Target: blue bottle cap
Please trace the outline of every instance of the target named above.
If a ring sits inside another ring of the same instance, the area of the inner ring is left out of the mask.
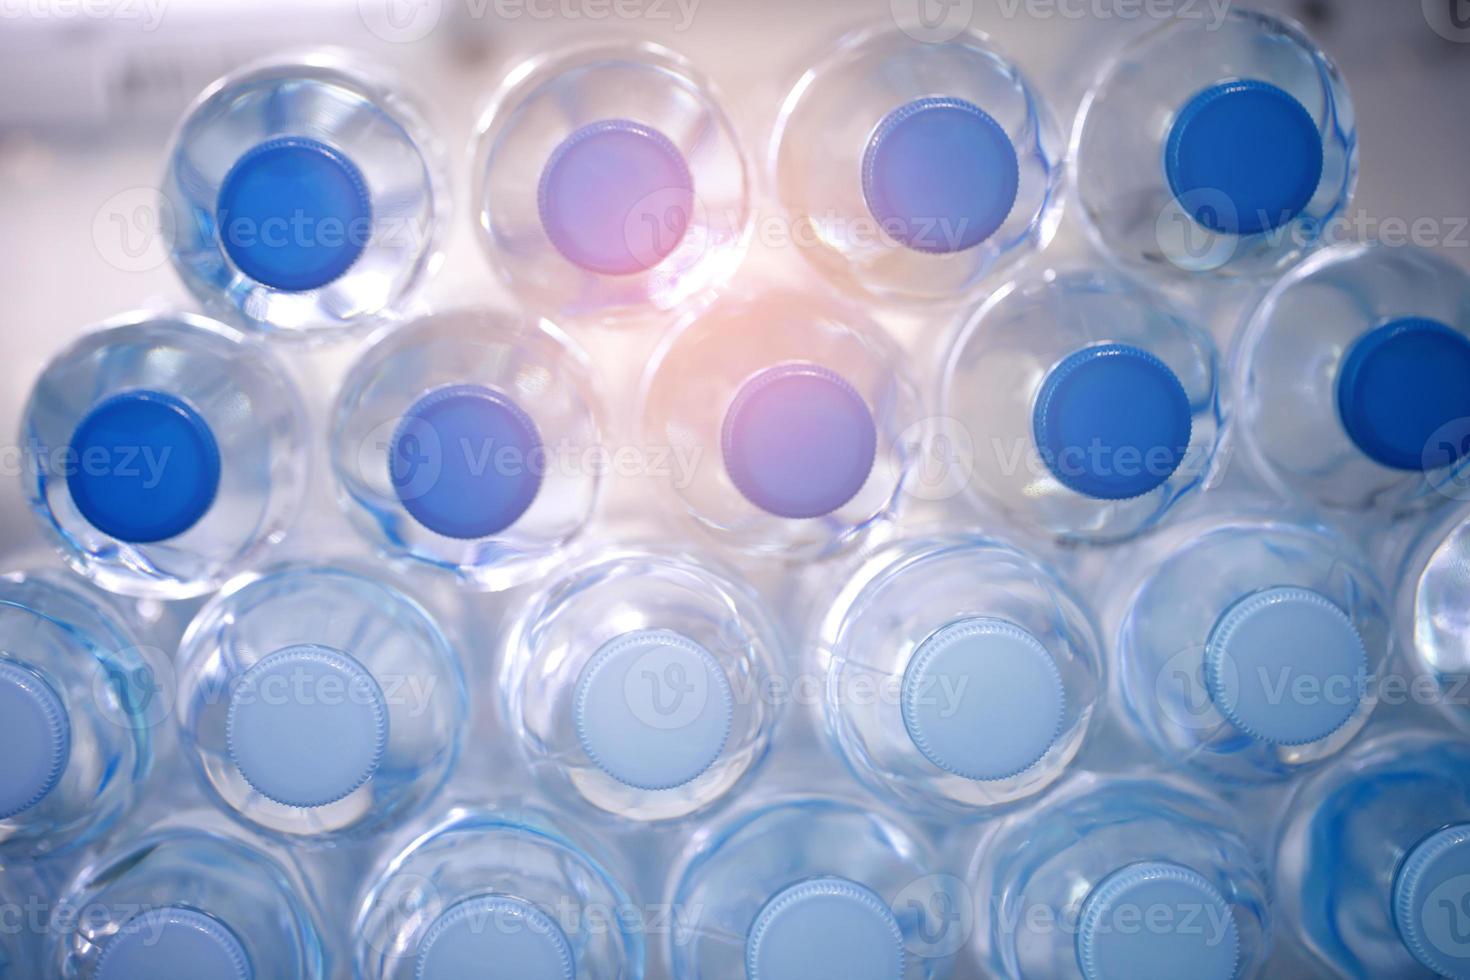
[[[1438,975],[1456,980],[1470,980],[1470,935],[1466,931],[1465,915],[1470,906],[1470,824],[1461,824],[1438,830],[1411,849],[1396,875],[1393,890],[1393,905],[1395,925],[1404,943],[1420,963]]]
[[[1066,697],[1060,671],[1046,648],[1030,633],[1008,622],[986,618],[958,620],[934,633],[919,646],[905,672],[902,689],[901,711],[909,736],[927,759],[943,770],[973,780],[997,780],[1019,775],[1039,760],[1060,735]]]
[[[538,204],[541,223],[552,244],[566,259],[586,271],[606,275],[628,275],[643,272],[659,264],[679,246],[690,224],[694,203],[692,175],[682,153],[666,136],[651,127],[625,119],[609,119],[584,126],[567,137],[552,153],[539,180]]]
[[[1459,420],[1470,427],[1470,337],[1439,322],[1420,318],[1397,319],[1367,332],[1353,344],[1343,362],[1337,381],[1337,405],[1344,428],[1360,450],[1380,465],[1403,470],[1431,469],[1456,463],[1467,449],[1460,439],[1449,439],[1436,446],[1434,437],[1444,427]]]
[[[133,917],[105,944],[94,975],[95,980],[252,980],[254,974],[244,947],[231,930],[213,917],[192,909],[176,906],[165,906],[147,910]]]
[[[55,788],[69,761],[71,731],[69,716],[63,703],[51,686],[38,674],[14,661],[0,659],[0,745],[5,746],[0,753],[0,820],[11,818],[37,805]]]
[[[420,944],[414,980],[471,980],[493,974],[515,977],[519,980],[574,980],[577,973],[570,943],[559,925],[534,904],[506,895],[484,895],[460,901],[434,921]]]
[[[1323,171],[1323,141],[1312,115],[1292,96],[1276,86],[1255,79],[1218,83],[1196,94],[1177,115],[1166,143],[1165,168],[1172,193],[1199,224],[1219,234],[1252,235],[1289,223],[1303,211],[1316,193]]]
[[[861,884],[840,877],[818,877],[789,886],[766,903],[748,933],[746,945],[746,980],[903,980],[905,954],[902,933],[892,910],[879,896]]]
[[[372,204],[364,178],[354,163],[338,150],[308,137],[293,136],[269,140],[252,148],[237,160],[223,181],[216,206],[217,231],[227,256],[247,277],[274,289],[292,293],[317,289],[332,283],[345,273],[361,255],[373,234]]]
[[[1072,352],[1047,374],[1040,389],[1033,414],[1034,439],[1049,470],[1063,485],[1085,496],[1107,500],[1123,500],[1143,495],[1163,485],[1185,459],[1192,432],[1192,411],[1188,395],[1174,372],[1154,355],[1133,346],[1107,343]]]
[[[1206,644],[1204,681],[1214,703],[1233,725],[1254,739],[1277,745],[1300,745],[1326,738],[1349,720],[1358,707],[1366,684],[1367,658],[1364,643],[1350,618],[1331,600],[1308,588],[1276,587],[1246,596],[1231,606],[1216,623]]]
[[[877,431],[871,412],[858,391],[840,375],[816,364],[793,362],[764,369],[743,383],[728,409],[722,427],[722,451],[727,472],[740,493],[755,506],[777,517],[797,519],[818,517],[833,512],[851,500],[865,484],[876,458]]]
[[[1169,862],[1144,862],[1127,866],[1106,877],[1083,901],[1076,944],[1078,961],[1085,980],[1175,980],[1181,976],[1197,980],[1231,980],[1236,975],[1239,953],[1239,935],[1232,909],[1218,889],[1196,871]]]
[[[509,396],[489,388],[468,384],[443,386],[426,393],[408,409],[396,429],[390,448],[389,475],[399,500],[414,519],[434,533],[457,539],[476,539],[494,535],[512,526],[529,508],[540,490],[545,464],[543,444],[535,423]]]
[[[626,785],[643,790],[666,790],[685,784],[706,771],[720,755],[728,738],[733,716],[733,696],[727,675],[711,652],[679,633],[665,630],[637,630],[604,643],[585,666],[577,683],[574,705],[575,725],[583,749],[600,769]]]
[[[215,437],[205,420],[184,401],[163,392],[141,389],[116,394],[93,407],[72,434],[69,447],[72,462],[67,478],[68,490],[80,514],[99,531],[120,541],[137,544],[157,542],[180,535],[195,525],[211,509],[221,478],[221,458]]]
[[[1020,176],[1016,150],[1001,124],[977,106],[957,98],[929,97],[914,100],[890,112],[877,126],[866,149],[862,166],[862,187],[869,210],[888,234],[909,248],[928,253],[955,253],[978,245],[999,230],[1014,206]]]
[[[389,717],[381,688],[362,665],[344,653],[317,644],[287,647],[263,658],[242,675],[231,691],[226,734],[229,757],[251,787],[272,801],[286,806],[305,808],[323,806],[345,798],[369,780],[381,762],[389,735]]]

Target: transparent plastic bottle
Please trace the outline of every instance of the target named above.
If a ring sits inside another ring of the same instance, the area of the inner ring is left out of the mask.
[[[0,866],[9,859],[42,857],[68,851],[101,837],[132,806],[153,759],[152,725],[156,717],[145,692],[153,676],[151,663],[143,655],[137,638],[104,596],[79,584],[43,574],[0,578],[0,741],[6,748],[0,755]]]
[[[793,239],[812,263],[845,292],[859,290],[886,300],[915,301],[954,299],[974,291],[989,273],[1046,244],[1058,224],[1064,149],[1049,108],[1022,72],[983,35],[969,32],[943,42],[926,42],[894,27],[852,33],[802,76],[782,105],[770,151],[776,190]]]
[[[708,81],[679,55],[653,44],[595,44],[532,60],[511,71],[479,124],[473,178],[481,241],[498,274],[527,307],[561,321],[612,321],[659,315],[702,299],[734,273],[748,244],[752,216],[749,168],[735,130]]]
[[[1357,133],[1347,88],[1335,65],[1296,24],[1270,13],[1234,6],[1220,19],[1177,16],[1126,45],[1111,61],[1085,99],[1073,135],[1076,193],[1086,225],[1099,246],[1123,263],[1161,271],[1259,277],[1287,267],[1320,242],[1347,205],[1357,173]]]
[[[364,892],[354,928],[357,977],[367,980],[459,980],[492,972],[527,980],[642,980],[645,968],[644,929],[635,918],[636,906],[594,851],[563,834],[550,819],[541,813],[456,809],[386,861]]]
[[[1463,741],[1412,729],[1369,740],[1302,785],[1281,830],[1277,855],[1278,892],[1284,916],[1324,966],[1340,977],[1470,978],[1470,771],[1470,749]]]
[[[1409,701],[1434,703],[1452,723],[1470,732],[1470,628],[1467,624],[1467,587],[1470,583],[1470,512],[1461,509],[1444,520],[1430,524],[1412,541],[1398,578],[1397,625],[1410,675],[1406,682]]]
[[[1163,298],[1108,272],[1078,270],[1059,273],[1050,270],[998,289],[971,316],[948,353],[940,385],[941,412],[962,428],[973,448],[973,467],[966,490],[1044,532],[1067,540],[1106,541],[1128,538],[1157,524],[1181,497],[1198,487],[1210,471],[1221,429],[1217,354],[1209,335]]]
[[[1218,803],[1174,782],[1086,775],[1069,782],[1039,806],[1018,812],[999,825],[978,850],[969,876],[979,895],[989,896],[988,915],[977,933],[983,964],[996,975],[1029,980],[1173,980],[1185,975],[1198,980],[1237,980],[1258,976],[1269,951],[1272,928],[1271,896],[1264,863],[1237,829],[1238,818]]]
[[[371,834],[401,821],[427,802],[445,782],[456,760],[467,713],[466,686],[457,654],[427,609],[394,587],[346,567],[291,565],[234,581],[199,612],[183,638],[178,657],[179,722],[183,751],[192,761],[203,785],[227,814],[258,830],[303,843],[324,843]]]
[[[1235,355],[1236,415],[1239,440],[1261,477],[1274,491],[1319,507],[1392,516],[1452,499],[1466,499],[1467,456],[1470,452],[1470,277],[1456,266],[1421,249],[1355,243],[1322,251],[1292,270],[1270,289],[1245,326]]]
[[[641,414],[645,447],[669,457],[668,478],[661,482],[676,506],[729,550],[798,560],[824,556],[854,545],[895,516],[914,465],[922,418],[918,394],[906,374],[903,354],[879,326],[855,311],[812,295],[778,290],[744,298],[726,297],[672,333],[656,352],[642,383]]]
[[[919,813],[934,808],[962,813],[1010,803],[1040,792],[1063,774],[1083,743],[1105,684],[1097,634],[1089,614],[1049,569],[1006,543],[974,535],[945,534],[905,539],[872,552],[856,567],[821,620],[816,645],[820,676],[827,678],[824,707],[827,729],[851,769],[866,783]]]
[[[1390,603],[1370,563],[1352,544],[1328,528],[1253,518],[1224,518],[1171,550],[1150,557],[1151,574],[1134,595],[1118,634],[1120,683],[1129,720],[1164,760],[1229,784],[1282,781],[1338,753],[1355,738],[1372,716],[1391,645]]]
[[[549,571],[591,519],[602,475],[591,451],[599,446],[602,411],[583,349],[547,322],[526,316],[467,310],[426,316],[377,340],[348,373],[334,410],[331,443],[340,501],[357,527],[388,556],[411,558],[447,570],[472,587],[503,589]]]
[[[785,652],[781,637],[755,591],[703,557],[625,548],[592,556],[529,598],[510,620],[499,683],[508,728],[517,735],[539,785],[562,787],[600,809],[633,820],[664,820],[692,814],[729,795],[764,760],[780,710],[771,679]]]
[[[451,208],[441,150],[399,84],[339,53],[318,52],[252,64],[215,82],[192,104],[174,137],[161,189],[172,225],[171,257],[183,281],[213,315],[249,328],[290,336],[330,337],[399,316],[442,259],[439,242]]]
[[[107,590],[139,596],[174,599],[201,595],[254,562],[283,536],[296,515],[306,480],[306,424],[300,400],[284,366],[259,344],[218,323],[191,315],[135,316],[104,324],[56,356],[39,376],[26,406],[20,439],[28,462],[25,487],[33,511],[67,562]]]
[[[671,946],[673,973],[682,980],[721,980],[742,975],[750,980],[938,980],[948,975],[972,918],[970,900],[958,878],[936,873],[927,847],[912,830],[869,808],[839,800],[803,797],[770,802],[699,833],[679,875],[673,903],[692,919],[688,936]]]
[[[82,869],[58,905],[55,922],[62,923],[51,939],[48,975],[70,980],[259,980],[323,980],[332,975],[323,947],[319,914],[306,883],[291,860],[268,847],[248,841],[215,824],[208,813],[185,814],[96,858]]]

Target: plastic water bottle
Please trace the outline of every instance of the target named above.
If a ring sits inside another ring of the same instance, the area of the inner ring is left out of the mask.
[[[284,366],[262,346],[215,322],[188,315],[126,318],[90,333],[57,356],[40,374],[26,406],[21,438],[29,465],[25,488],[33,511],[68,563],[106,589],[133,595],[173,599],[200,595],[251,564],[284,535],[298,508],[306,478],[306,425],[300,401]]]
[[[0,860],[39,857],[67,851],[102,836],[131,806],[153,760],[151,729],[158,711],[151,703],[153,671],[134,636],[102,594],[46,575],[17,575],[0,579],[0,740],[6,747],[0,758]]]
[[[670,460],[663,484],[678,508],[729,550],[799,560],[823,556],[854,545],[893,518],[903,500],[905,484],[914,468],[921,416],[918,394],[903,372],[904,356],[880,328],[857,312],[807,294],[773,290],[750,298],[725,298],[670,336],[655,355],[642,384],[641,411],[645,446]]]
[[[973,921],[965,886],[953,876],[934,873],[928,848],[909,829],[866,807],[832,799],[798,798],[771,803],[713,827],[699,837],[679,876],[674,906],[693,918],[688,937],[672,946],[673,975],[688,980],[718,980],[742,976],[752,980],[936,980],[947,975]]]
[[[184,753],[193,761],[201,782],[224,811],[252,828],[302,842],[328,842],[377,832],[409,816],[441,787],[456,761],[467,712],[466,688],[457,654],[426,608],[392,586],[345,567],[292,565],[235,581],[200,611],[183,638],[178,656],[179,721]]]
[[[966,33],[942,42],[924,42],[896,28],[863,30],[845,37],[798,81],[781,108],[771,150],[775,187],[794,241],[815,266],[846,294],[857,289],[887,300],[943,300],[971,293],[989,273],[1046,244],[1059,222],[1063,147],[1050,110],[1021,70],[980,33]]]
[[[1461,741],[1414,730],[1368,741],[1302,786],[1280,835],[1277,859],[1278,894],[1285,916],[1314,955],[1337,976],[1401,978],[1470,978],[1470,773],[1470,748]]]
[[[479,123],[473,180],[482,243],[498,274],[527,307],[561,321],[610,321],[664,313],[705,297],[735,271],[748,243],[752,217],[749,167],[734,128],[708,81],[680,56],[652,44],[597,44],[534,59],[512,71]]]
[[[983,962],[995,975],[1031,980],[1223,980],[1257,976],[1267,956],[1272,927],[1270,893],[1263,861],[1236,829],[1239,818],[1214,801],[1171,782],[1085,776],[1070,782],[1040,805],[1017,813],[1000,825],[978,850],[970,876],[980,896],[989,896],[988,915],[978,935]]]
[[[596,457],[603,414],[592,384],[588,359],[580,347],[545,320],[483,311],[456,311],[428,316],[387,334],[371,346],[347,376],[335,408],[331,442],[340,500],[360,531],[387,555],[414,559],[447,570],[474,587],[502,589],[549,571],[588,523],[598,497],[602,471]]]
[[[1129,719],[1165,761],[1229,783],[1259,783],[1285,779],[1340,752],[1370,720],[1391,643],[1390,605],[1371,565],[1348,541],[1326,528],[1241,517],[1223,519],[1184,542],[1150,558],[1151,575],[1135,594],[1117,635],[1121,685]]]
[[[501,698],[509,729],[517,734],[539,786],[556,786],[604,811],[635,820],[662,820],[691,814],[730,794],[765,757],[780,708],[772,678],[785,650],[781,638],[755,592],[720,568],[679,554],[627,549],[595,554],[530,597],[510,620],[500,678]]]
[[[1428,701],[1440,708],[1449,720],[1470,731],[1470,633],[1465,628],[1467,571],[1470,567],[1470,513],[1463,510],[1427,527],[1412,544],[1399,576],[1397,623],[1411,674],[1408,693],[1414,702]]]
[[[1117,53],[1085,98],[1073,138],[1077,197],[1087,225],[1098,245],[1122,262],[1158,270],[1254,276],[1285,268],[1320,242],[1348,203],[1357,172],[1357,138],[1353,108],[1338,69],[1296,24],[1268,13],[1233,7],[1220,19],[1176,17],[1142,36]]]
[[[1041,791],[1064,773],[1084,741],[1105,683],[1098,640],[1091,618],[1063,583],[1033,558],[1000,541],[972,535],[940,535],[896,541],[866,557],[847,579],[817,630],[818,675],[826,678],[824,709],[827,727],[840,753],[860,779],[910,808],[934,807],[961,812],[1013,802]]]
[[[1221,428],[1217,355],[1210,336],[1164,299],[1105,271],[1048,272],[999,288],[968,320],[947,356],[940,388],[942,413],[956,423],[972,447],[973,467],[967,489],[981,502],[997,504],[1008,515],[1057,537],[1090,541],[1121,540],[1157,524],[1180,498],[1200,485],[1210,470]]]
[[[323,979],[332,975],[324,953],[317,907],[296,867],[284,856],[214,825],[209,814],[193,812],[113,849],[85,867],[57,907],[47,975],[72,980],[266,980],[276,978]]]
[[[1262,479],[1280,493],[1318,507],[1392,515],[1453,499],[1466,499],[1466,461],[1470,451],[1470,277],[1451,263],[1415,248],[1356,243],[1320,252],[1284,276],[1263,299],[1244,329],[1236,355],[1237,413],[1240,441]]]
[[[355,925],[356,975],[366,980],[459,980],[491,971],[522,980],[641,980],[645,973],[644,929],[626,892],[587,847],[568,838],[542,814],[456,809],[389,859],[366,890]]]
[[[338,54],[315,53],[253,64],[214,83],[195,101],[175,134],[161,190],[172,228],[171,257],[183,281],[213,315],[251,328],[289,335],[323,337],[398,316],[440,262],[439,240],[451,209],[440,149],[398,85]]]

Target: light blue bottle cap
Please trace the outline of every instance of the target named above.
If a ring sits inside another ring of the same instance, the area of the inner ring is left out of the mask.
[[[626,785],[643,790],[666,790],[685,784],[706,771],[722,753],[733,719],[733,694],[724,670],[708,649],[680,634],[664,630],[639,630],[622,635],[604,644],[586,664],[578,681],[574,705],[575,723],[583,750],[600,769]]]
[[[372,237],[372,204],[366,184],[357,166],[338,150],[308,137],[293,136],[269,140],[250,149],[235,163],[223,181],[216,206],[217,231],[227,256],[247,277],[274,289],[290,292],[312,291],[334,282],[355,263]]]
[[[1144,495],[1164,484],[1182,463],[1189,448],[1192,429],[1192,410],[1187,393],[1175,373],[1154,355],[1137,347],[1110,343],[1088,347],[1069,354],[1045,376],[1033,412],[1034,439],[1050,472],[1066,487],[1094,499],[1121,500]]]
[[[1384,324],[1363,335],[1349,350],[1337,377],[1337,405],[1344,428],[1361,451],[1375,461],[1390,468],[1413,471],[1438,468],[1456,463],[1466,453],[1462,430],[1454,438],[1435,440],[1436,433],[1458,421],[1470,428],[1470,338],[1442,323],[1422,318],[1403,318]]]
[[[879,896],[861,884],[840,877],[820,877],[793,884],[768,901],[748,933],[746,945],[746,980],[903,980],[905,954],[902,933],[892,910]]]
[[[1358,708],[1366,685],[1367,659],[1365,646],[1353,622],[1334,602],[1313,590],[1297,587],[1278,587],[1251,594],[1234,603],[1218,620],[1206,644],[1204,681],[1214,703],[1233,725],[1252,738],[1275,745],[1300,745],[1324,739],[1346,723]]]
[[[231,930],[213,917],[192,909],[175,906],[166,906],[148,910],[133,917],[105,944],[94,975],[95,980],[252,980],[254,974],[244,947]]]
[[[926,758],[942,770],[973,780],[998,780],[1018,775],[1037,762],[1060,736],[1066,695],[1058,667],[1044,646],[1033,635],[1014,625],[997,619],[975,618],[955,622],[934,633],[918,647],[904,674],[901,711],[909,736]]]
[[[1078,962],[1085,980],[1176,980],[1182,976],[1197,980],[1231,980],[1236,974],[1239,955],[1239,933],[1231,907],[1215,886],[1192,869],[1166,862],[1142,862],[1125,867],[1108,876],[1084,899],[1076,942]]]
[[[574,980],[577,972],[570,943],[558,924],[536,906],[517,898],[504,895],[485,895],[461,901],[439,916],[420,943],[415,980],[476,980],[489,976],[506,976],[524,980]]]
[[[98,530],[120,541],[137,544],[157,542],[180,535],[195,525],[211,509],[221,478],[221,456],[211,428],[194,409],[180,399],[164,392],[142,389],[120,393],[98,403],[83,419],[70,438],[71,468],[67,476],[68,492],[81,515]]]
[[[381,762],[389,736],[389,717],[382,690],[368,671],[349,655],[318,645],[299,645],[276,651],[250,667],[233,687],[227,718],[227,749],[231,759],[250,786],[275,803],[302,808],[324,806],[349,796],[372,777]]]
[[[1419,962],[1436,974],[1456,980],[1470,980],[1470,934],[1467,930],[1466,918],[1470,905],[1470,823],[1443,828],[1416,845],[1407,856],[1396,875],[1393,891],[1393,906],[1396,927],[1404,943]]]
[[[540,221],[552,244],[566,259],[586,271],[607,275],[630,275],[651,269],[669,256],[682,241],[690,223],[694,204],[692,177],[683,155],[665,135],[646,125],[624,119],[609,119],[584,126],[567,137],[552,153],[541,175],[538,197]]]
[[[529,508],[539,492],[545,466],[544,446],[534,421],[512,399],[500,392],[477,385],[447,385],[426,393],[408,409],[397,427],[390,448],[390,478],[400,502],[414,519],[434,533],[457,539],[477,539],[496,534],[512,526]]]
[[[1165,148],[1165,169],[1171,191],[1199,224],[1219,234],[1252,235],[1289,223],[1303,211],[1314,196],[1322,176],[1324,154],[1321,135],[1311,114],[1294,97],[1276,86],[1257,80],[1238,80],[1214,85],[1196,94],[1176,116]]]
[[[888,234],[909,248],[928,253],[952,253],[975,247],[999,230],[1015,204],[1020,173],[1016,150],[1002,126],[978,106],[957,98],[928,97],[914,100],[890,112],[877,126],[864,153],[861,182],[869,211]]]
[[[725,416],[722,429],[722,451],[727,472],[739,492],[755,506],[777,517],[796,519],[819,517],[833,512],[851,500],[865,484],[876,458],[877,432],[871,412],[858,391],[837,373],[815,364],[794,362],[766,368],[748,379],[738,391]]]
[[[69,761],[71,732],[69,716],[61,699],[40,675],[14,661],[0,659],[0,751],[0,819],[9,819],[37,805],[56,787]]]

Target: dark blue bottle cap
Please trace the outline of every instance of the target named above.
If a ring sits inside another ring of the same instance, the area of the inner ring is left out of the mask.
[[[690,223],[694,204],[692,175],[682,154],[666,136],[651,127],[625,119],[609,119],[581,127],[557,146],[545,166],[539,184],[538,203],[541,223],[553,245],[565,258],[586,271],[607,275],[627,275],[646,271],[663,261],[682,241]]]
[[[1101,344],[1070,353],[1044,378],[1033,413],[1033,432],[1044,463],[1062,484],[1083,495],[1097,499],[1120,500],[1144,495],[1165,483],[1182,462],[1188,450],[1192,429],[1192,412],[1188,396],[1175,373],[1153,354],[1125,344]]]
[[[1312,116],[1292,95],[1269,83],[1253,80],[1238,80],[1214,85],[1195,95],[1179,113],[1170,131],[1165,152],[1165,171],[1173,195],[1199,224],[1219,234],[1252,235],[1281,226],[1296,218],[1314,197],[1323,171],[1323,141]]]
[[[69,446],[72,457],[67,478],[68,492],[81,515],[100,531],[120,541],[139,544],[167,540],[192,528],[212,506],[221,478],[221,459],[215,437],[205,420],[183,400],[163,392],[140,389],[117,394],[95,405],[74,431]]]
[[[1366,333],[1351,347],[1338,374],[1337,401],[1341,421],[1350,438],[1366,456],[1387,467],[1403,470],[1435,469],[1456,463],[1467,450],[1461,439],[1451,438],[1433,445],[1435,435],[1458,420],[1470,431],[1470,337],[1441,323],[1419,317],[1391,321]]]
[[[840,877],[817,877],[793,884],[769,900],[748,932],[746,946],[746,977],[750,980],[808,980],[815,977],[840,977],[846,980],[900,980],[904,975],[905,952],[902,933],[891,907],[868,887]]]
[[[875,129],[863,157],[862,184],[868,209],[890,236],[913,250],[930,253],[951,253],[974,247],[989,238],[1002,225],[1013,208],[1018,190],[1019,168],[1016,150],[1002,126],[975,104],[956,98],[931,97],[914,100],[890,112]]]
[[[1018,775],[1039,761],[1060,735],[1065,713],[1065,691],[1061,674],[1046,647],[1029,632],[1002,620],[978,617],[953,622],[926,639],[918,648],[905,671],[902,688],[901,713],[910,738],[930,762],[949,773],[976,780],[1001,780]]]
[[[1335,732],[1350,719],[1359,706],[1367,680],[1368,662],[1364,643],[1352,620],[1332,601],[1314,590],[1298,587],[1276,587],[1248,595],[1232,605],[1216,623],[1205,649],[1205,683],[1214,703],[1234,726],[1253,738],[1275,745],[1300,745],[1317,741]],[[1309,682],[1310,688],[1298,696],[1299,682]],[[1280,687],[1283,677],[1291,680],[1284,692]]]
[[[56,787],[69,761],[71,729],[68,713],[61,699],[41,675],[14,661],[0,659],[0,744],[4,747],[0,754],[0,820],[9,819],[37,805]]]
[[[104,945],[95,973],[95,980],[251,980],[254,975],[245,949],[237,937],[227,926],[203,912],[180,906],[165,906],[147,910],[131,918]]]
[[[725,416],[722,429],[722,449],[726,469],[737,489],[754,505],[775,516],[795,519],[819,517],[831,513],[850,501],[864,485],[875,462],[877,438],[874,420],[860,393],[841,376],[821,366],[793,361],[762,370],[742,384]]]
[[[670,789],[686,784],[706,771],[719,758],[730,732],[735,705],[728,677],[716,658],[701,645],[677,632],[647,628],[626,633],[603,644],[586,665],[576,685],[573,719],[582,748],[599,768],[627,786],[650,791]]]
[[[493,894],[462,900],[436,918],[420,944],[414,980],[466,980],[473,977],[502,975],[524,980],[575,980],[576,970],[572,948],[562,928],[552,917],[531,903],[509,895]]]
[[[1470,936],[1466,932],[1465,915],[1470,906],[1470,824],[1463,823],[1438,830],[1412,848],[1396,873],[1392,900],[1395,925],[1403,942],[1418,961],[1435,974],[1455,980],[1470,980]]]
[[[362,253],[372,235],[372,206],[367,186],[358,168],[342,152],[308,137],[293,136],[269,140],[250,149],[235,163],[223,180],[216,207],[218,234],[227,256],[247,277],[272,288],[294,293],[317,289],[332,283],[347,271]]]
[[[251,666],[232,687],[226,720],[226,736],[228,756],[247,783],[261,795],[286,807],[308,808],[324,806],[346,798],[374,776],[381,762],[389,739],[389,714],[382,690],[372,675],[352,656],[323,646],[299,645],[276,651]]]
[[[1077,958],[1084,980],[1176,980],[1182,976],[1198,980],[1230,980],[1236,975],[1239,955],[1239,933],[1230,904],[1213,884],[1192,869],[1168,862],[1144,862],[1122,868],[1105,878],[1083,901],[1076,940]]]
[[[414,519],[434,533],[462,540],[484,538],[510,528],[529,508],[539,492],[546,461],[541,438],[534,422],[512,399],[497,390],[475,385],[451,385],[431,390],[411,406],[398,425],[390,446],[390,478],[399,500]]]

